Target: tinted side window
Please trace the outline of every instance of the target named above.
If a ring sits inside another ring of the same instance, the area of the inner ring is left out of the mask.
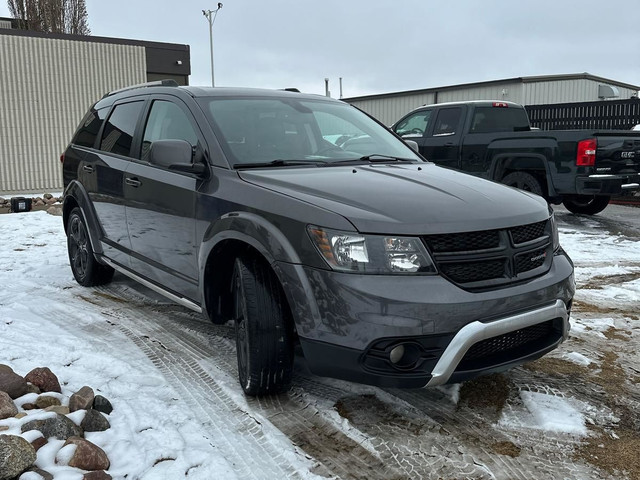
[[[198,142],[198,137],[189,119],[183,110],[177,105],[171,102],[158,100],[153,103],[147,122],[144,133],[141,155],[142,160],[147,161],[150,148],[153,142],[159,140],[184,140],[188,142],[193,146],[196,146]]]
[[[478,107],[475,111],[472,122],[470,133],[512,132],[515,131],[526,131],[530,130],[528,117],[525,110],[521,108],[499,107]]]
[[[129,156],[136,124],[143,105],[142,101],[128,103],[117,105],[111,114],[105,126],[100,146],[100,150],[126,156]]]
[[[403,137],[419,137],[423,136],[428,127],[432,111],[428,110],[419,112],[418,112],[400,122],[394,129],[397,134]]]
[[[98,110],[91,109],[87,115],[85,116],[78,129],[72,141],[73,144],[86,147],[93,147],[95,143],[98,132],[106,116],[108,110],[107,108],[103,108]]]
[[[446,108],[439,111],[433,135],[435,136],[442,135],[451,135],[455,134],[461,117],[461,108],[458,107],[454,108]]]

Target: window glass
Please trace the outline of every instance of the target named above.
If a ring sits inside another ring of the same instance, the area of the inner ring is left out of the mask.
[[[418,112],[400,122],[394,129],[397,134],[403,137],[422,137],[427,129],[429,124],[429,120],[432,112],[431,110]]]
[[[147,161],[151,145],[154,141],[161,140],[184,140],[188,142],[193,146],[196,146],[198,142],[198,137],[188,117],[185,113],[179,106],[172,102],[158,100],[153,103],[144,132],[141,155],[142,160]]]
[[[433,135],[435,136],[442,135],[453,135],[456,131],[460,120],[461,112],[461,108],[446,108],[439,111]]]
[[[526,111],[521,108],[495,107],[480,107],[475,110],[470,131],[470,133],[512,132],[515,131],[526,131],[530,130],[528,117]]]
[[[359,160],[361,156],[377,154],[420,161],[412,150],[395,137],[385,128],[355,108],[345,104],[321,100],[282,98],[228,98],[204,98],[199,100],[208,116],[226,154],[234,165],[267,162],[278,160],[293,160],[323,163],[345,160]]]
[[[86,115],[76,133],[72,142],[74,144],[87,147],[93,147],[95,143],[97,135],[104,119],[105,119],[108,110],[107,108],[103,108],[99,110],[93,109]]]
[[[105,126],[100,146],[100,150],[113,153],[120,155],[129,156],[136,124],[143,105],[143,101],[134,102],[117,105],[110,116]]]

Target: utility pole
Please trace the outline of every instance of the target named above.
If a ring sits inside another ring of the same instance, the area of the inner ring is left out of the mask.
[[[223,6],[222,2],[217,4],[217,9],[213,10],[202,10],[203,15],[206,17],[209,23],[210,50],[211,72],[211,84],[213,88],[215,86],[214,75],[214,66],[213,43],[213,36],[212,32],[214,23],[218,12]]]

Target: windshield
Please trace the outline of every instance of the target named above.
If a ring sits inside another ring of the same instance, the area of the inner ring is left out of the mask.
[[[378,161],[422,161],[413,151],[382,126],[352,106],[331,101],[285,98],[225,98],[200,98],[202,106],[209,118],[227,156],[235,168],[245,165],[268,164],[274,161],[274,166],[289,165],[328,165],[338,162],[360,161],[366,162],[374,158]]]

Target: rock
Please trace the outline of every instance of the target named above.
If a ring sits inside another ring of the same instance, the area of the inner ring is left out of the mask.
[[[53,198],[53,195],[49,193],[45,193],[43,196],[45,200],[49,200]]]
[[[61,403],[59,399],[54,397],[42,395],[36,399],[35,406],[36,404],[37,408],[44,409],[51,406],[57,406],[61,405]]]
[[[47,209],[46,212],[51,215],[58,216],[62,216],[63,214],[62,207],[57,205],[56,206],[52,206]]]
[[[53,437],[64,440],[74,436],[78,437],[83,435],[83,430],[71,420],[62,414],[57,414],[55,418],[51,418],[44,420],[36,420],[28,422],[22,425],[21,430],[23,433],[30,430],[37,430],[41,432],[45,438]]]
[[[0,371],[0,391],[6,392],[13,400],[27,393],[27,381],[22,377],[12,371],[4,370]]]
[[[52,474],[44,470],[40,469],[36,467],[33,467],[26,471],[31,472],[32,472],[40,476],[42,480],[54,480],[54,478]],[[28,477],[31,478],[33,477]]]
[[[72,444],[77,446],[77,447],[68,464],[69,466],[91,471],[98,470],[108,470],[110,463],[106,454],[101,448],[85,439],[78,437],[70,437],[65,443],[62,448]]]
[[[23,418],[27,416],[27,413],[23,412],[21,412],[17,414],[14,417],[14,418],[19,419]]]
[[[3,364],[0,364],[0,373],[6,372],[11,373],[15,373],[12,368],[7,365]]]
[[[27,383],[27,393],[34,393],[40,395],[42,392],[39,387],[36,386],[30,383]]]
[[[47,439],[43,437],[39,437],[37,438],[31,442],[31,444],[34,448],[36,452],[42,447],[48,443]]]
[[[37,406],[33,403],[26,403],[22,405],[22,408],[25,410],[30,410],[37,409]]]
[[[104,431],[110,428],[110,423],[101,413],[93,409],[89,409],[86,414],[80,425],[82,429],[86,432],[93,432]]]
[[[94,471],[86,473],[83,477],[83,480],[112,480],[112,476],[103,471]]]
[[[46,408],[44,410],[48,412],[54,412],[62,415],[66,415],[70,413],[69,407],[67,406],[58,405],[54,405]]]
[[[0,420],[8,418],[13,417],[18,414],[18,410],[16,406],[10,396],[4,391],[0,391]]]
[[[36,199],[35,203],[34,201],[34,206],[44,206],[45,204],[45,202],[41,199]]]
[[[43,367],[39,368],[35,368],[25,376],[25,380],[38,387],[43,392],[54,392],[61,393],[61,389],[59,381],[56,375],[47,367]]]
[[[73,412],[82,409],[88,409],[92,404],[94,400],[94,393],[92,389],[87,386],[83,386],[79,391],[75,393],[70,397],[69,404],[69,408],[71,412]]]
[[[32,466],[36,459],[36,452],[32,445],[27,441],[21,437],[13,435],[0,435],[0,480],[6,480],[13,479]]]
[[[112,403],[111,405],[110,401],[101,395],[96,395],[93,402],[93,409],[108,415],[113,411]]]
[[[7,426],[0,425],[0,432],[4,431],[9,430],[9,427]]]

